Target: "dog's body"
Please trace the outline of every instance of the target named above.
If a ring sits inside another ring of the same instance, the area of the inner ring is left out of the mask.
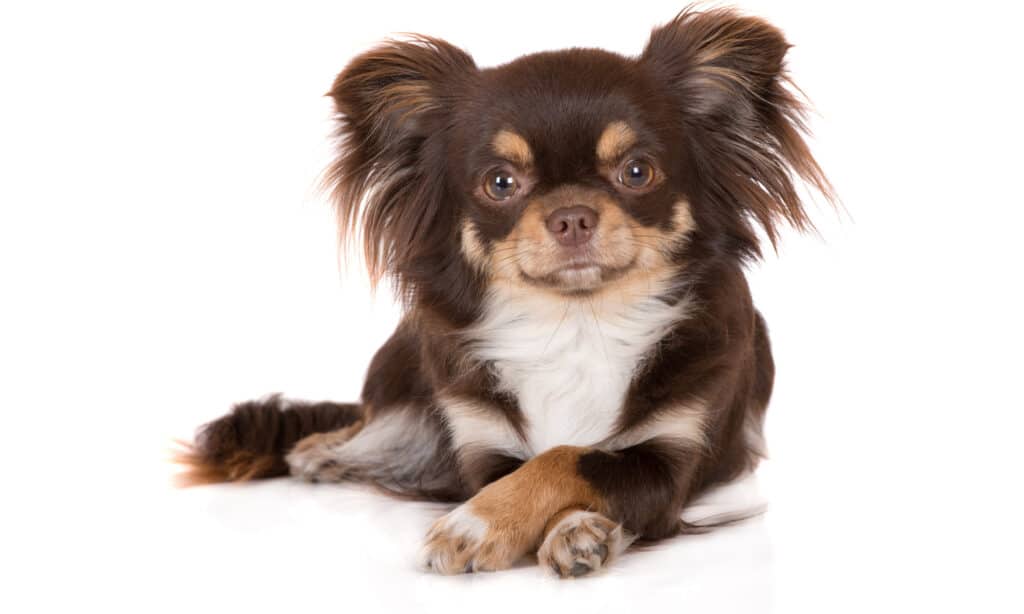
[[[425,38],[390,43],[353,60],[331,89],[340,118],[341,155],[330,172],[345,237],[360,229],[372,276],[391,275],[407,302],[407,315],[371,363],[360,405],[306,404],[272,398],[240,405],[229,415],[204,427],[186,459],[196,481],[244,479],[291,473],[313,481],[360,480],[400,494],[465,502],[438,522],[428,537],[423,562],[441,573],[504,568],[531,551],[560,576],[578,576],[601,567],[628,545],[628,534],[656,540],[680,532],[682,507],[704,490],[753,468],[762,454],[761,423],[771,392],[774,370],[765,324],[753,305],[741,267],[760,253],[752,219],[775,241],[778,220],[808,226],[793,180],[798,175],[829,196],[827,182],[802,141],[801,107],[784,86],[783,58],[788,46],[778,31],[763,22],[724,10],[685,12],[654,33],[643,54],[634,60],[594,49],[535,54],[494,69],[478,70],[466,54],[442,41]]]

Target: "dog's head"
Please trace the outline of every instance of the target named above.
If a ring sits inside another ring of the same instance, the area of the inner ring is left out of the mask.
[[[561,295],[591,294],[626,280],[667,275],[684,267],[698,244],[702,254],[742,259],[760,254],[753,221],[774,241],[780,220],[802,228],[808,224],[793,177],[798,175],[828,195],[828,185],[802,139],[802,107],[787,88],[783,61],[788,45],[780,32],[763,21],[724,10],[686,11],[653,32],[641,56],[630,58],[599,50],[581,49],[534,54],[496,68],[478,69],[469,55],[441,40],[423,37],[388,43],[357,58],[339,75],[331,91],[340,119],[341,153],[330,173],[344,236],[361,235],[372,277],[395,276],[401,288],[417,295],[465,295],[493,283],[515,284]]]

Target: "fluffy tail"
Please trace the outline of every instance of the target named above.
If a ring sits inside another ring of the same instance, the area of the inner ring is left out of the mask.
[[[359,405],[324,402],[314,403],[283,400],[280,395],[273,395],[266,398],[237,404],[230,413],[201,427],[197,432],[194,443],[182,443],[182,449],[175,453],[174,461],[186,468],[178,477],[178,483],[183,486],[232,481],[240,481],[288,475],[289,469],[284,457],[297,441],[313,433],[328,432],[348,426],[363,417]]]

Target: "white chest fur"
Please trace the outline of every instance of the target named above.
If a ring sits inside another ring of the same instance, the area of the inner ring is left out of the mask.
[[[477,358],[492,362],[505,391],[514,395],[525,418],[525,453],[533,455],[559,445],[592,445],[610,436],[614,430],[630,384],[638,367],[672,326],[685,316],[686,301],[671,305],[654,296],[640,296],[628,301],[617,295],[588,299],[565,299],[543,294],[497,291],[490,297],[482,320],[473,330],[473,351]]]

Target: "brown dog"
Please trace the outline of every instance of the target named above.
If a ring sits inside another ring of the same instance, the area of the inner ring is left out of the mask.
[[[465,502],[436,523],[427,538],[422,561],[440,573],[502,569],[531,552],[560,576],[579,576],[605,566],[636,536],[655,540],[681,532],[680,512],[695,496],[754,467],[762,453],[761,424],[772,389],[773,365],[765,323],[753,306],[742,265],[760,254],[755,225],[774,243],[779,222],[809,227],[795,181],[801,178],[829,198],[831,189],[803,140],[802,106],[788,88],[783,62],[788,46],[780,31],[760,20],[719,9],[684,12],[653,33],[641,56],[632,59],[592,48],[540,53],[492,69],[479,69],[464,51],[427,36],[387,43],[351,61],[330,90],[338,111],[340,154],[330,173],[344,238],[361,237],[372,278],[392,277],[406,302],[405,318],[372,361],[359,405],[291,403],[278,397],[240,404],[232,413],[203,427],[185,458],[193,481],[242,480],[290,473],[315,482],[359,480],[405,495]]]

